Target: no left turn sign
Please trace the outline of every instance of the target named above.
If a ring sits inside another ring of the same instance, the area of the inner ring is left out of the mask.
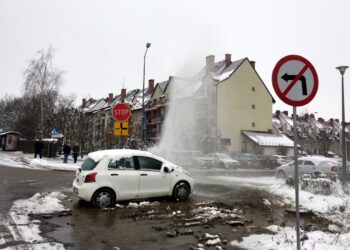
[[[318,88],[318,77],[315,69],[311,63],[308,60],[301,56],[295,55],[289,55],[280,59],[273,70],[272,79],[274,89],[279,98],[287,104],[294,106],[302,106],[308,104],[315,96],[317,92]]]

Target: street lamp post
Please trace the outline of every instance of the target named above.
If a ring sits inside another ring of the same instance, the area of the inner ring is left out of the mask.
[[[143,73],[143,83],[142,100],[142,129],[141,127],[142,133],[142,143],[144,143],[146,131],[145,116],[145,107],[144,103],[145,89],[145,68],[146,56],[148,49],[151,45],[151,43],[147,43],[146,46],[146,50],[144,56]]]
[[[345,185],[346,179],[346,156],[345,137],[345,115],[344,96],[344,74],[348,66],[340,66],[335,68],[338,69],[342,77],[342,177],[343,175],[342,179],[343,185]]]

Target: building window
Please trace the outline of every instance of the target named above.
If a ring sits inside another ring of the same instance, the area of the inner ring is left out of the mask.
[[[252,109],[255,109],[255,104],[252,104]]]
[[[223,146],[231,146],[231,139],[227,138],[221,138],[220,141],[220,145]]]
[[[255,92],[255,87],[252,87],[252,92]]]
[[[255,122],[252,122],[252,127],[255,127]]]

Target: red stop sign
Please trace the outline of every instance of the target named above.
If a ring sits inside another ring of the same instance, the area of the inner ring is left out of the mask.
[[[127,104],[123,103],[119,103],[115,105],[112,111],[112,114],[115,119],[119,121],[127,121],[131,115],[131,110],[129,106]]]

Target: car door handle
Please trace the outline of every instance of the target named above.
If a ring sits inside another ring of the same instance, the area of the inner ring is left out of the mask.
[[[119,176],[119,174],[115,173],[113,174],[110,175],[112,176]]]
[[[148,176],[148,174],[144,173],[142,173],[141,176]]]

